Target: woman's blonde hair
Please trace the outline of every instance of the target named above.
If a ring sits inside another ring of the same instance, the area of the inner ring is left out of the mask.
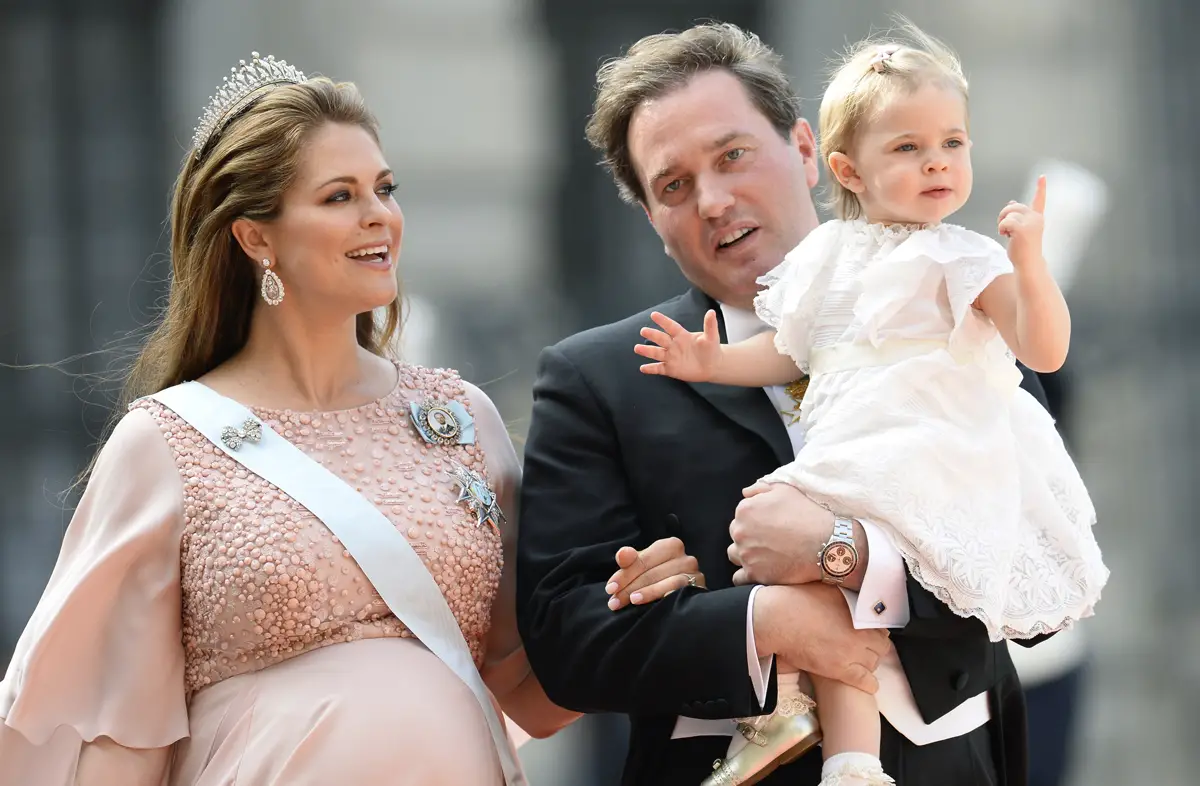
[[[896,29],[888,33],[869,37],[851,46],[835,61],[819,112],[818,139],[829,177],[827,206],[839,219],[852,220],[862,216],[862,208],[856,195],[840,183],[828,165],[829,157],[834,152],[849,154],[863,125],[890,99],[897,95],[911,93],[926,85],[937,84],[960,93],[965,103],[968,98],[968,84],[957,56],[946,44],[921,30],[903,17],[897,17]]]
[[[296,178],[305,145],[315,130],[329,123],[360,126],[379,142],[377,122],[354,84],[315,77],[300,83],[272,86],[219,130],[201,151],[188,150],[175,183],[171,208],[171,277],[166,306],[128,370],[109,431],[135,399],[201,376],[235,355],[246,344],[259,286],[256,265],[246,255],[232,233],[232,225],[238,217],[269,222],[280,214],[284,194]],[[360,345],[379,356],[390,354],[401,317],[399,297],[378,314],[364,313],[357,316],[357,338]],[[69,491],[88,479],[96,457]]]

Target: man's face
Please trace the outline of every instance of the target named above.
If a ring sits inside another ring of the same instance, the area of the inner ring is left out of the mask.
[[[632,116],[628,132],[628,144],[634,170],[645,192],[644,207],[652,224],[687,279],[717,301],[749,309],[758,288],[756,280],[774,267],[819,223],[809,190],[819,181],[814,139],[808,123],[800,119],[785,140],[756,106],[738,79],[720,68],[696,75],[685,86],[639,105]]]

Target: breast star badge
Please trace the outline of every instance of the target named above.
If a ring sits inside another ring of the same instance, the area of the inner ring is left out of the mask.
[[[461,487],[457,502],[462,503],[475,515],[477,528],[487,523],[499,532],[499,524],[505,521],[505,517],[489,484],[480,474],[460,464],[453,464],[448,474]]]

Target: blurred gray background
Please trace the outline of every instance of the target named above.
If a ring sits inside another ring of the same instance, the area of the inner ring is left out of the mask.
[[[751,27],[782,53],[813,121],[826,59],[900,11],[959,50],[971,80],[976,193],[955,221],[994,235],[995,215],[1006,200],[1023,198],[1033,169],[1050,158],[1085,167],[1107,188],[1108,208],[1064,280],[1074,319],[1073,353],[1063,372],[1046,381],[1101,517],[1097,532],[1113,575],[1097,614],[1047,654],[1020,664],[1030,686],[1036,758],[1066,757],[1062,785],[1194,784],[1200,767],[1200,624],[1197,505],[1200,286],[1192,228],[1197,216],[1200,59],[1194,55],[1200,6],[1183,0],[836,2],[809,0],[270,0],[2,0],[0,21],[0,363],[52,363],[99,349],[151,320],[168,270],[165,221],[172,178],[202,105],[227,69],[254,49],[361,86],[380,119],[407,220],[401,275],[413,309],[403,348],[411,360],[457,368],[492,394],[518,441],[527,426],[534,361],[540,348],[577,330],[624,316],[681,291],[684,282],[639,210],[623,205],[583,139],[595,67],[643,35],[713,17]],[[0,370],[0,668],[5,662],[50,573],[69,514],[61,495],[86,462],[107,415],[112,386],[52,370]],[[615,784],[624,743],[624,719],[597,715],[521,750],[534,786]],[[104,354],[63,364],[71,374],[104,372],[114,357]]]

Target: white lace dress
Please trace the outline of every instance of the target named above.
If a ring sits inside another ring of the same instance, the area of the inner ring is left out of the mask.
[[[1109,574],[1091,530],[1096,518],[1088,493],[1047,412],[1019,384],[1022,374],[992,322],[971,305],[992,280],[1013,270],[1004,248],[992,240],[958,226],[883,226],[860,221],[830,221],[813,232],[768,276],[754,306],[761,319],[777,329],[776,345],[812,377],[799,414],[806,431],[805,444],[795,460],[764,479],[792,484],[832,510],[887,526],[913,577],[959,615],[980,618],[992,640],[1029,637],[1060,629],[1091,614]]]

